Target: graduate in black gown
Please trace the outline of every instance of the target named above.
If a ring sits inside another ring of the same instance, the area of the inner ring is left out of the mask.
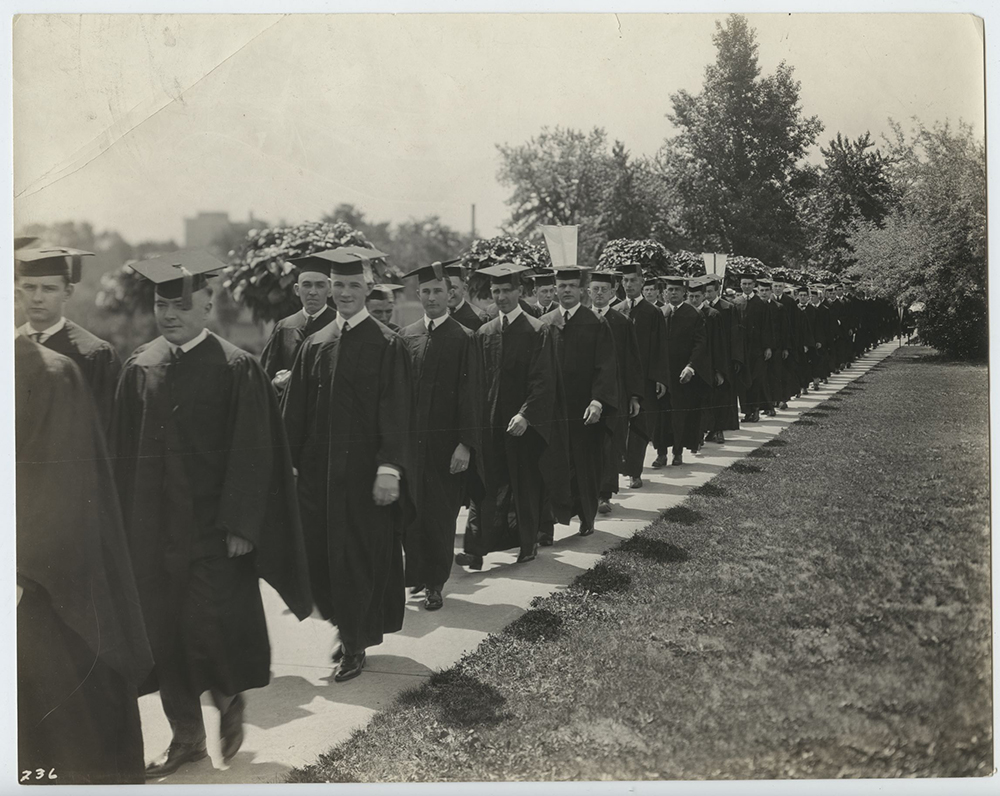
[[[378,283],[372,285],[366,300],[366,307],[370,315],[376,320],[394,332],[399,333],[400,327],[394,322],[395,304],[395,292],[404,289],[401,285],[385,283]]]
[[[332,261],[332,295],[339,314],[336,321],[310,337],[300,349],[284,396],[282,408],[294,461],[298,471],[298,490],[308,554],[313,595],[320,614],[338,628],[341,646],[333,655],[339,666],[335,679],[338,683],[360,675],[366,662],[366,650],[381,643],[385,634],[401,630],[405,605],[401,508],[402,480],[413,475],[407,471],[410,440],[412,391],[409,355],[402,337],[371,316],[365,305],[371,282],[370,259],[336,249],[321,254]]]
[[[333,321],[337,313],[328,303],[330,292],[330,262],[308,254],[290,261],[298,270],[293,290],[303,305],[301,310],[277,322],[261,355],[261,364],[280,398],[290,373],[295,357],[304,340]]]
[[[639,357],[639,349],[634,326],[626,317],[611,307],[611,303],[615,298],[615,283],[619,275],[614,271],[595,271],[591,275],[588,291],[591,296],[591,310],[606,321],[611,329],[615,345],[618,381],[618,395],[616,406],[627,407],[627,411],[616,411],[611,434],[605,436],[601,483],[599,493],[598,512],[604,514],[612,512],[611,496],[619,491],[620,474],[623,468],[626,451],[629,420],[639,413],[644,391],[643,373]]]
[[[266,686],[270,679],[270,649],[258,579],[265,578],[300,620],[309,615],[312,607],[291,462],[275,394],[256,358],[207,330],[206,325],[213,304],[205,276],[223,265],[203,252],[185,251],[135,263],[136,272],[155,283],[154,314],[161,336],[137,349],[125,363],[116,396],[111,434],[119,493],[140,601],[156,667],[143,692],[158,691],[173,735],[168,749],[147,766],[147,777],[158,778],[207,755],[200,696],[208,690],[219,712],[223,759],[233,758],[243,741],[244,690]]]
[[[449,279],[439,263],[410,272],[418,279],[418,297],[424,310],[424,317],[400,331],[411,355],[414,392],[411,444],[412,477],[408,480],[415,510],[408,512],[404,534],[405,570],[406,584],[414,595],[425,590],[425,609],[436,610],[443,606],[442,590],[452,571],[457,515],[470,494],[469,469],[479,470],[477,481],[481,483],[482,452],[481,437],[483,388],[480,350],[473,333],[448,314]]]
[[[488,314],[468,300],[468,279],[465,269],[456,259],[443,262],[442,264],[450,280],[451,290],[449,297],[449,314],[462,325],[474,332],[489,320]]]
[[[65,305],[73,293],[75,283],[80,282],[82,258],[93,253],[74,249],[44,245],[36,242],[15,252],[17,271],[17,294],[27,322],[17,329],[18,333],[47,348],[70,358],[79,368],[90,389],[104,430],[108,425],[114,393],[120,369],[120,362],[114,347],[63,316]]]
[[[722,277],[708,274],[705,278],[706,303],[720,313],[720,321],[723,328],[723,344],[726,354],[726,365],[722,371],[724,378],[723,384],[715,389],[713,395],[716,402],[711,411],[704,414],[707,435],[706,440],[718,443],[725,443],[724,431],[740,429],[737,385],[743,368],[744,350],[741,325],[738,321],[736,310],[732,303],[720,297]]]
[[[153,666],[139,604],[102,427],[88,389],[76,364],[20,335],[14,341],[16,461],[18,779],[27,784],[107,784],[140,783],[145,780],[143,742],[138,709],[138,688]]]
[[[570,477],[573,512],[580,520],[579,534],[584,537],[593,534],[601,484],[605,437],[613,433],[614,415],[618,407],[618,368],[613,335],[607,322],[581,303],[587,271],[576,264],[577,226],[542,226],[556,273],[556,292],[560,306],[540,319],[556,330],[557,359],[562,377],[565,400],[565,420],[570,451]],[[543,519],[540,543],[551,543],[553,539],[553,524]]]
[[[485,378],[483,452],[483,491],[471,504],[464,539],[464,552],[455,557],[458,564],[481,570],[487,553],[518,548],[518,563],[532,561],[537,556],[538,536],[544,513],[549,511],[563,523],[569,520],[570,508],[568,447],[563,426],[563,401],[553,328],[523,311],[520,302],[521,285],[518,275],[527,268],[512,264],[498,264],[480,270],[491,279],[491,293],[500,315],[480,328],[476,337],[482,349]]]

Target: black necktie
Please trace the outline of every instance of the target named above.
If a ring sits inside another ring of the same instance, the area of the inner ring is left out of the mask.
[[[34,332],[30,336],[37,344],[41,344],[43,334],[39,332]]]
[[[184,352],[180,347],[176,347],[171,350],[171,364],[177,365],[183,358]]]
[[[434,320],[432,319],[428,319],[427,328],[428,333],[429,335],[433,331],[435,327]]]
[[[506,332],[510,324],[507,315],[502,315],[502,332]]]

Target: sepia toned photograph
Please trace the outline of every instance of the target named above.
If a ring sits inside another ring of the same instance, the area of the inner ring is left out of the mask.
[[[217,13],[12,13],[12,334],[13,464],[9,520],[16,573],[16,670],[11,669],[7,790],[22,785],[296,785],[311,783],[601,783],[690,781],[966,779],[982,787],[994,774],[986,119],[987,19],[968,13]]]

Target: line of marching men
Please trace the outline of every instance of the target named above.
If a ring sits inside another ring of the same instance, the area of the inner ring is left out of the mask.
[[[373,288],[370,261],[382,253],[345,246],[294,260],[301,311],[277,324],[260,360],[207,330],[213,303],[209,277],[224,265],[203,252],[185,251],[134,264],[135,271],[154,285],[153,311],[159,335],[120,364],[112,347],[62,315],[87,252],[35,244],[16,249],[18,296],[26,320],[15,338],[19,771],[22,781],[136,782],[163,777],[207,755],[200,697],[207,690],[219,711],[222,756],[229,761],[243,744],[244,692],[270,682],[270,648],[258,579],[268,581],[300,621],[315,611],[339,629],[333,656],[338,683],[361,674],[368,649],[402,627],[407,585],[428,610],[440,609],[453,562],[478,570],[491,552],[514,550],[523,565],[555,541],[554,526],[579,518],[579,535],[593,534],[596,514],[611,512],[621,476],[639,490],[648,445],[658,449],[653,467],[682,464],[684,450],[724,440],[723,432],[771,412],[891,334],[863,299],[794,286],[794,301],[764,280],[743,279],[741,296],[727,302],[717,278],[666,278],[664,302],[637,264],[590,272],[575,263],[575,228],[547,228],[553,271],[535,274],[510,263],[481,269],[492,299],[487,313],[468,299],[468,275],[458,262],[413,270],[424,317],[401,329],[388,323],[392,285]],[[173,735],[169,748],[145,766],[137,696],[158,691]],[[469,506],[463,551],[455,556],[456,517]]]

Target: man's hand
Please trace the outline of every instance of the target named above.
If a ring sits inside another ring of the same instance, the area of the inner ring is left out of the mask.
[[[789,351],[786,349],[782,351],[782,360],[787,359],[789,355]]]
[[[737,361],[733,361],[732,363],[733,371],[734,373],[739,374],[741,370],[741,365],[742,364]]]
[[[506,432],[512,436],[517,437],[522,436],[526,431],[529,425],[526,419],[521,414],[517,414],[510,420]]]
[[[769,360],[772,356],[772,352],[770,348],[766,348],[764,352],[764,357],[765,361]]]
[[[601,418],[602,408],[596,401],[592,401],[586,409],[583,416],[584,424],[587,425],[591,425],[599,422]]]
[[[817,350],[822,348],[822,344],[819,342],[815,343]]]
[[[281,388],[290,380],[291,370],[279,370],[272,380],[272,383],[275,388]]]
[[[632,418],[636,417],[640,410],[641,406],[639,398],[635,396],[630,397],[629,412],[629,417]]]
[[[253,546],[251,542],[239,536],[232,533],[227,533],[226,541],[227,547],[227,554],[229,558],[245,555],[253,550]]]
[[[374,484],[373,491],[373,500],[377,506],[387,506],[396,501],[399,497],[399,477],[387,473],[377,474]]]
[[[690,365],[686,365],[682,371],[679,380],[681,384],[686,384],[692,379],[695,374],[694,369]]]
[[[715,386],[721,386],[724,381],[724,377],[720,372],[716,372],[715,377]]]
[[[808,353],[808,349],[809,350],[808,346],[803,346],[803,353]]]
[[[467,471],[470,462],[471,452],[464,444],[459,443],[452,455],[450,465],[450,474],[457,474]]]
[[[657,381],[655,386],[657,399],[661,398],[666,394],[667,390],[666,385],[665,385]]]

